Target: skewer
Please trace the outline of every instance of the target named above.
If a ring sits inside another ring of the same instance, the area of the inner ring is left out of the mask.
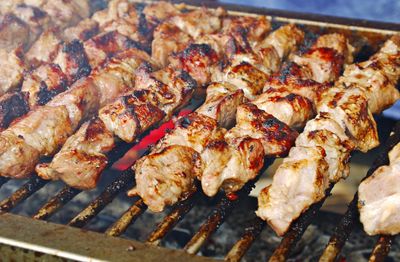
[[[45,220],[61,208],[72,199],[82,191],[80,190],[66,186],[59,192],[59,193],[50,199],[47,203],[42,206],[39,210],[33,217],[34,219]]]
[[[164,218],[162,222],[158,224],[156,229],[151,233],[146,242],[153,245],[159,245],[161,241],[167,234],[179,221],[183,219],[186,214],[192,209],[197,200],[199,196],[198,190],[185,200],[181,202],[177,203],[173,210]]]
[[[265,221],[264,221],[258,217],[255,217],[251,222],[249,227],[245,228],[245,232],[244,233],[241,237],[234,245],[225,257],[225,261],[233,262],[237,262],[241,260],[241,259],[245,254],[251,246],[252,244],[257,238],[265,227],[266,225]]]
[[[331,184],[325,192],[325,197],[320,201],[314,204],[306,211],[295,221],[293,223],[289,230],[281,241],[279,245],[272,255],[269,261],[285,261],[288,257],[290,252],[301,238],[305,231],[311,223],[322,206],[327,197],[329,196],[334,184]]]
[[[215,208],[212,210],[207,219],[200,227],[200,228],[187,244],[185,245],[184,250],[190,254],[196,254],[213,233],[215,232],[224,221],[226,216],[234,209],[238,203],[240,199],[246,198],[253,188],[257,178],[256,179],[248,183],[240,190],[234,193],[223,196]],[[260,174],[264,173],[264,172],[273,161],[275,159],[267,159],[262,170]]]
[[[141,198],[139,198],[120,218],[107,229],[105,233],[110,236],[118,236],[125,232],[129,225],[135,221],[147,208],[147,206],[146,206]]]
[[[132,175],[131,170],[125,170],[116,180],[106,187],[104,191],[83,210],[68,223],[69,226],[78,227],[83,227],[102,210],[108,204],[122,191],[132,184]]]
[[[0,202],[0,211],[4,212],[8,212],[12,209],[18,204],[23,201],[36,192],[48,183],[48,181],[42,179],[35,175],[35,176],[31,177],[28,182],[27,182],[9,197]]]
[[[369,259],[370,262],[384,262],[388,254],[389,254],[392,243],[394,240],[395,236],[385,235],[381,236],[380,236],[376,244],[375,245],[373,250]]]

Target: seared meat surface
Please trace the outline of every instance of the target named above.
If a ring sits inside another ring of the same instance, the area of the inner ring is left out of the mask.
[[[206,102],[197,111],[177,120],[175,128],[160,141],[151,153],[138,161],[134,167],[136,179],[136,187],[130,191],[130,195],[139,194],[152,211],[158,212],[163,210],[165,206],[173,204],[187,197],[193,189],[196,176],[203,183],[203,190],[207,193],[212,190],[211,195],[219,189],[222,184],[224,189],[231,191],[239,189],[243,184],[242,177],[249,176],[254,176],[254,170],[260,170],[264,153],[264,146],[260,138],[274,139],[276,146],[285,146],[288,140],[294,141],[297,133],[270,115],[251,105],[242,109],[237,115],[236,119],[237,123],[247,123],[245,119],[252,118],[250,125],[256,133],[248,132],[245,127],[240,125],[240,132],[246,131],[245,137],[237,139],[233,136],[228,136],[224,127],[232,126],[235,122],[236,108],[246,100],[251,99],[262,91],[264,84],[275,67],[269,69],[268,64],[281,64],[284,57],[280,57],[272,44],[268,47],[275,52],[273,56],[258,56],[252,48],[245,50],[251,46],[247,39],[245,34],[251,35],[251,40],[261,39],[265,34],[251,30],[245,31],[244,38],[239,39],[233,34],[238,32],[227,26],[223,29],[228,33],[221,33],[213,39],[201,37],[198,41],[207,42],[216,47],[216,53],[220,55],[221,46],[225,45],[230,47],[225,67],[213,67],[211,71],[199,71],[198,66],[187,67],[189,73],[201,84],[213,81],[207,88]],[[280,33],[287,35],[289,31],[298,36],[296,41],[290,41],[284,48],[282,55],[287,56],[303,38],[300,30],[290,25],[281,28],[267,38],[273,43]],[[218,171],[224,174],[212,180],[204,173]],[[256,24],[265,22],[264,18],[253,18],[252,22]],[[285,141],[284,135],[275,136],[276,131],[289,136]],[[179,64],[180,59],[173,59],[171,65]],[[274,59],[274,63],[269,63],[268,59]],[[270,127],[267,131],[264,125]],[[225,181],[224,177],[231,175]],[[163,168],[164,164],[170,168]]]
[[[24,57],[20,58],[20,52],[4,53],[4,64],[11,65],[4,67],[3,79],[5,92],[21,88],[19,98],[27,99],[20,107],[29,104],[31,110],[38,105],[43,105],[49,102],[56,95],[64,91],[79,79],[87,76],[91,70],[102,66],[120,51],[132,48],[144,48],[144,45],[117,31],[100,32],[99,23],[92,18],[83,20],[75,26],[62,31],[53,28],[43,32]],[[135,6],[125,0],[114,0],[109,3],[109,8],[98,12],[94,15],[94,19],[104,13],[107,17],[106,21],[113,21],[113,19],[125,19],[130,10],[136,10]],[[0,116],[5,122],[0,124],[4,130],[12,120],[25,114],[27,110],[14,110],[13,114],[9,114],[10,110],[5,109],[5,105],[17,102],[11,99],[15,96],[7,96],[0,101]],[[151,4],[152,8],[163,7],[170,4],[163,2]],[[148,35],[151,36],[151,31],[147,31]],[[113,14],[118,11],[118,15]],[[28,69],[25,64],[29,65]]]
[[[348,176],[349,172],[348,162],[351,151],[355,149],[365,152],[379,145],[378,135],[375,122],[372,114],[380,112],[399,98],[399,93],[395,87],[400,76],[398,72],[400,48],[399,36],[394,36],[386,42],[380,50],[367,61],[350,65],[345,68],[343,75],[335,83],[334,87],[326,88],[318,94],[315,105],[318,113],[316,118],[308,122],[303,133],[296,139],[296,146],[291,151],[299,152],[299,150],[306,152],[319,148],[323,149],[319,156],[323,156],[324,162],[314,158],[308,165],[309,169],[303,174],[300,182],[292,183],[291,179],[301,174],[292,172],[302,161],[294,161],[289,164],[290,158],[284,160],[284,164],[280,166],[274,176],[272,185],[260,192],[257,215],[268,222],[278,235],[282,235],[288,230],[291,223],[313,204],[322,199],[329,184],[333,184]],[[376,205],[373,210],[366,208],[362,218],[367,231],[371,234],[381,226],[390,228],[389,224],[385,224],[388,220],[379,225],[377,212],[384,213],[376,210]],[[372,192],[367,185],[374,183],[366,182],[361,189],[364,199],[368,199],[365,188]],[[379,172],[385,173],[388,167],[384,167]],[[310,169],[313,165],[317,168]],[[375,201],[371,199],[368,203]],[[304,157],[308,154],[304,153]]]
[[[40,176],[49,179],[61,179],[72,186],[83,189],[90,189],[96,186],[96,182],[109,161],[107,154],[114,148],[118,139],[131,143],[141,134],[164,119],[169,119],[174,112],[188,101],[197,85],[194,79],[185,71],[171,66],[155,71],[152,63],[143,63],[134,70],[126,70],[125,80],[129,74],[134,81],[129,85],[133,88],[124,91],[120,97],[113,102],[106,103],[99,111],[99,116],[89,124],[83,126],[72,136],[68,140],[61,150],[50,163],[37,166],[36,170]],[[86,130],[94,121],[103,128],[96,129],[96,143],[108,145],[100,147],[85,147],[80,144],[91,143]],[[200,57],[204,63],[203,70],[208,68],[211,64],[216,62],[214,53],[209,51],[209,57]],[[189,47],[185,52],[201,52],[202,45]],[[115,82],[116,86],[124,87],[124,83]],[[82,158],[86,160],[78,162],[74,160]],[[110,83],[108,77],[104,83]],[[85,170],[85,175],[81,175],[82,170]],[[106,142],[111,138],[113,143]],[[69,162],[76,163],[69,166]]]
[[[109,62],[104,69],[93,71],[90,76],[77,82],[68,90],[58,95],[45,106],[40,106],[13,124],[0,135],[1,138],[4,132],[8,134],[10,133],[16,136],[21,140],[18,145],[21,151],[25,147],[29,146],[31,151],[35,150],[36,159],[30,159],[29,164],[25,162],[22,155],[15,155],[16,145],[7,144],[8,147],[3,148],[0,156],[0,160],[4,164],[0,165],[0,175],[10,177],[25,177],[30,175],[38,161],[38,157],[52,155],[54,154],[85,118],[92,116],[95,111],[100,107],[113,100],[128,90],[133,84],[134,78],[131,73],[142,63],[150,60],[150,57],[142,51],[135,49],[130,49],[121,53]],[[4,162],[3,161],[12,157],[15,162],[8,161]],[[9,168],[14,165],[13,169]],[[108,81],[104,81],[106,77]]]
[[[399,203],[400,193],[400,144],[397,144],[389,153],[389,165],[381,166],[369,177],[363,181],[361,183],[358,190],[358,196],[359,198],[358,205],[360,213],[360,219],[363,224],[365,230],[369,235],[384,234],[395,235],[400,232],[400,224],[399,211],[400,207]]]

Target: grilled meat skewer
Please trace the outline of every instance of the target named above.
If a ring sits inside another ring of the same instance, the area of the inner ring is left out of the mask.
[[[138,135],[144,132],[155,124],[169,119],[176,110],[186,104],[196,87],[210,81],[210,70],[218,63],[217,55],[212,48],[205,44],[191,44],[182,52],[174,55],[174,59],[168,67],[155,71],[150,67],[143,66],[136,73],[135,87],[123,96],[99,110],[99,117],[88,122],[81,127],[78,132],[69,138],[65,145],[49,164],[39,165],[36,169],[40,176],[47,179],[62,179],[71,186],[83,189],[89,189],[95,187],[98,179],[108,160],[107,153],[114,148],[119,139],[129,143],[134,141]],[[92,129],[92,126],[96,126],[96,137],[89,142],[86,135]],[[85,154],[87,161],[74,161],[78,158],[82,159]],[[191,11],[185,15],[190,18]],[[194,14],[199,12],[194,10]],[[95,147],[91,146],[96,143]]]
[[[206,195],[213,196],[221,188],[228,192],[237,191],[247,182],[256,177],[263,165],[264,157],[279,157],[287,155],[297,136],[293,128],[303,128],[308,119],[315,115],[315,102],[311,99],[317,96],[319,92],[325,88],[329,88],[329,82],[338,77],[344,64],[344,55],[353,52],[346,39],[343,35],[335,34],[327,34],[319,37],[307,52],[293,56],[291,62],[269,80],[264,87],[265,92],[255,99],[238,107],[235,126],[227,132],[223,140],[210,142],[201,155],[204,162],[204,171],[201,176],[202,188]],[[247,148],[243,146],[247,144],[252,145]]]
[[[55,26],[62,29],[78,24],[79,21],[89,17],[92,11],[90,1],[86,0],[75,0],[67,1],[57,0],[45,1],[42,0],[38,1],[3,1],[0,4],[0,49],[4,49],[8,52],[20,47],[27,49],[37,38],[43,31]]]
[[[151,153],[137,161],[134,167],[136,179],[136,188],[128,192],[129,195],[139,194],[152,211],[158,212],[163,210],[166,205],[171,205],[184,198],[194,189],[194,181],[197,176],[202,173],[203,166],[207,165],[200,156],[206,145],[213,141],[222,140],[226,132],[221,126],[229,126],[233,123],[236,112],[236,107],[244,101],[252,98],[261,92],[267,77],[279,67],[285,57],[296,48],[303,38],[303,32],[292,25],[287,25],[277,30],[264,39],[259,39],[260,49],[250,49],[249,45],[240,45],[246,50],[238,50],[229,57],[227,66],[221,70],[216,71],[212,78],[214,82],[208,86],[206,102],[195,112],[179,119],[175,125],[175,129],[170,132],[159,142]],[[256,56],[261,49],[263,49],[263,56]],[[252,146],[249,142],[245,147]],[[241,44],[242,39],[236,40]],[[271,68],[266,66],[270,64]]]
[[[116,98],[123,93],[132,88],[135,79],[132,73],[145,61],[150,62],[150,58],[145,52],[132,48],[117,55],[106,64],[104,68],[92,71],[88,78],[82,79],[77,82],[68,90],[54,97],[47,105],[38,107],[21,118],[0,134],[0,142],[1,146],[0,157],[0,175],[8,177],[21,178],[29,176],[38,162],[40,157],[53,155],[56,151],[76,129],[83,120],[93,115],[99,107],[104,105]]]
[[[70,42],[62,43],[61,39],[56,36],[54,32],[44,33],[32,48],[34,52],[28,52],[29,58],[41,64],[37,68],[25,74],[25,81],[23,82],[20,94],[16,93],[12,94],[0,99],[0,128],[4,129],[9,125],[12,120],[23,115],[33,108],[38,105],[44,105],[59,93],[64,91],[76,80],[89,74],[91,69],[102,65],[108,59],[116,53],[127,48],[136,47],[141,47],[141,44],[118,32],[118,27],[113,31],[105,32],[82,43],[77,40]],[[129,13],[124,14],[124,6],[128,3],[120,0],[113,0],[108,9],[95,13],[90,21],[103,24],[123,20],[125,15],[129,15],[131,20],[134,18],[131,4],[128,8]],[[161,2],[150,5],[143,10],[143,14],[147,14],[151,19],[151,9],[157,6],[164,7],[167,3]],[[15,105],[17,101],[21,104],[15,109],[7,106],[11,104]],[[135,15],[135,21],[139,24],[139,15]],[[140,36],[134,38],[140,41]],[[100,19],[101,15],[105,17]],[[123,9],[118,13],[117,11]]]
[[[256,214],[268,222],[278,235],[283,235],[295,219],[311,205],[322,199],[329,184],[334,184],[341,179],[347,177],[349,173],[348,161],[352,150],[359,150],[365,152],[379,145],[378,135],[375,122],[372,115],[380,112],[395,102],[400,96],[396,86],[399,77],[400,37],[394,36],[386,42],[378,52],[367,61],[348,66],[333,88],[327,89],[319,95],[316,105],[318,114],[316,118],[308,122],[303,133],[296,139],[296,145],[275,173],[272,184],[260,192],[259,199],[259,207]]]

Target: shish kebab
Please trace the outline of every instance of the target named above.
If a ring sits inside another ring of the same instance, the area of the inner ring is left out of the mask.
[[[72,1],[1,1],[0,6],[0,12],[4,12],[0,25],[0,55],[2,59],[0,61],[0,95],[20,88],[24,76],[24,72],[35,68],[40,60],[48,60],[50,55],[55,56],[59,48],[56,50],[56,40],[61,41],[61,38],[66,41],[70,41],[76,38],[84,40],[92,35],[98,28],[93,20],[87,19],[91,13],[89,0],[79,1],[74,0]],[[25,40],[25,47],[26,53],[21,46]],[[55,39],[56,33],[59,39]],[[14,10],[14,14],[9,13]]]
[[[68,27],[76,25],[81,21],[89,17],[96,7],[90,0],[73,0],[69,1],[57,0],[6,0],[0,2],[0,49],[7,51],[11,51],[19,47],[27,50],[34,42],[40,34],[48,29],[56,27],[62,30]]]
[[[44,106],[39,106],[13,123],[10,127],[0,134],[0,175],[8,177],[21,178],[29,176],[41,157],[53,155],[73,132],[78,128],[82,121],[92,116],[97,112],[99,107],[104,106],[132,88],[135,77],[133,73],[143,62],[147,61],[152,64],[150,56],[146,53],[136,48],[131,47],[108,60],[104,67],[93,70],[89,76],[76,82],[66,91],[59,94]],[[154,9],[149,14],[153,19],[157,19],[158,15]]]
[[[257,215],[268,222],[278,235],[283,235],[288,229],[292,222],[313,204],[322,199],[329,184],[334,184],[349,175],[349,161],[351,150],[358,150],[365,152],[379,145],[377,130],[372,114],[377,114],[397,101],[400,96],[396,87],[400,74],[400,36],[394,36],[386,41],[381,49],[367,61],[348,66],[333,88],[327,89],[318,96],[316,106],[318,114],[315,119],[308,122],[303,133],[296,139],[296,147],[292,148],[289,155],[275,173],[272,184],[261,191],[258,198],[259,204]]]
[[[363,181],[361,183],[358,189],[358,206],[360,213],[360,220],[362,223],[365,231],[370,235],[384,234],[385,235],[396,235],[400,233],[400,158],[400,142],[389,153],[389,164],[378,168],[372,175]]]
[[[289,67],[282,70],[283,74],[289,70],[291,75],[286,76],[292,79],[284,83],[280,82],[276,76],[266,82],[280,90],[269,90],[257,98],[251,96],[252,102],[238,106],[236,117],[236,126],[227,132],[224,128],[218,128],[216,124],[210,125],[217,120],[223,126],[228,127],[234,121],[235,113],[226,109],[234,107],[232,103],[225,102],[233,100],[235,89],[218,96],[211,85],[205,104],[195,113],[178,121],[176,128],[162,139],[151,154],[137,161],[134,167],[136,175],[136,188],[132,190],[131,194],[138,193],[152,211],[162,211],[164,207],[185,198],[194,188],[194,180],[196,176],[201,182],[203,190],[207,195],[214,196],[221,187],[228,192],[237,191],[248,181],[256,176],[263,164],[264,156],[281,156],[285,155],[297,136],[297,132],[282,121],[286,121],[293,127],[301,127],[307,119],[313,115],[313,107],[312,102],[299,94],[306,94],[310,97],[315,97],[317,91],[325,85],[316,81],[327,82],[335,80],[338,76],[344,63],[344,56],[351,55],[346,39],[341,35],[334,34],[320,37],[309,51],[302,55],[291,58],[298,63],[292,62]],[[277,37],[272,37],[266,43],[277,50],[282,57],[281,47],[286,48],[286,53],[302,41],[302,32],[298,32],[294,27],[290,31],[275,31]],[[283,116],[281,110],[292,110],[294,115],[290,118],[284,118],[280,121],[272,115]],[[226,106],[225,110],[219,110],[221,105]],[[270,107],[271,103],[275,103],[274,107]],[[284,87],[288,88],[283,92]]]
[[[36,68],[24,73],[21,77],[22,86],[20,91],[7,94],[0,97],[0,129],[6,128],[15,119],[23,115],[36,106],[45,104],[58,94],[66,90],[71,84],[79,79],[88,75],[92,69],[103,65],[106,60],[117,52],[130,47],[140,47],[147,44],[143,37],[149,30],[126,32],[125,28],[153,27],[154,19],[152,15],[154,8],[169,6],[170,4],[161,2],[150,5],[143,10],[143,14],[137,12],[134,5],[124,0],[114,0],[109,3],[108,9],[96,12],[88,21],[93,22],[91,26],[75,27],[76,37],[87,30],[91,31],[89,35],[94,35],[100,32],[104,32],[87,40],[82,43],[77,39],[65,42],[53,31],[45,32],[42,36],[34,45],[26,56],[30,62],[41,64]],[[111,23],[120,25],[115,27],[105,26]],[[84,33],[80,40],[84,40],[88,35]],[[142,14],[148,19],[139,19]],[[143,25],[139,27],[139,20]],[[70,37],[75,34],[69,33]],[[124,18],[129,15],[129,19]],[[3,78],[7,77],[7,73]]]
[[[199,44],[190,44],[188,48],[170,57],[170,65],[163,69],[154,72],[148,65],[137,70],[135,88],[115,101],[100,109],[98,118],[92,120],[84,124],[74,135],[69,138],[61,150],[49,164],[38,165],[36,169],[39,175],[46,179],[61,179],[71,186],[83,189],[90,189],[96,186],[97,181],[108,160],[107,153],[113,149],[118,141],[132,142],[141,134],[155,124],[170,119],[174,111],[186,104],[195,90],[196,86],[200,87],[209,83],[211,73],[220,61],[224,59],[225,52],[220,51],[231,46],[233,52],[237,49],[245,48],[240,43],[242,35],[231,31],[236,27],[236,22],[257,24],[257,32],[249,32],[252,38],[262,38],[271,28],[265,18],[256,19],[250,18],[227,18],[222,21],[222,17],[219,17],[220,11],[214,15],[204,9],[178,16],[181,22],[193,25],[193,17],[203,17],[196,22],[203,24],[211,20],[220,20],[220,26],[214,26],[207,28],[203,26],[202,33],[208,33],[207,37],[196,35],[198,31],[187,30],[186,32]],[[96,129],[96,137],[88,141],[87,134],[93,126],[102,126]],[[214,35],[216,29],[220,29],[222,25],[222,32]],[[203,43],[212,42],[211,46]],[[154,41],[158,41],[156,35]],[[173,21],[178,18],[172,17]]]

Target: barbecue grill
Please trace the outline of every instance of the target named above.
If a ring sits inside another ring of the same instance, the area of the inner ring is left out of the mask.
[[[196,256],[227,218],[237,212],[255,213],[251,206],[242,206],[241,202],[250,201],[248,195],[253,188],[255,181],[247,184],[235,194],[219,195],[211,200],[205,199],[201,192],[195,192],[185,200],[170,208],[163,217],[146,237],[144,242],[120,237],[146,212],[146,206],[140,198],[134,198],[132,205],[115,220],[107,221],[106,225],[94,232],[82,228],[90,228],[89,223],[100,217],[99,213],[106,209],[113,209],[113,200],[133,186],[132,171],[128,169],[123,171],[109,171],[112,165],[134,145],[122,143],[112,152],[108,170],[113,181],[105,175],[101,178],[112,182],[102,187],[102,192],[84,192],[58,183],[57,189],[62,188],[54,195],[44,200],[37,201],[38,192],[43,188],[47,190],[53,183],[34,176],[27,181],[8,197],[0,202],[0,251],[5,260],[27,259],[31,260],[54,259],[66,259],[84,261],[93,260],[143,261],[159,259],[163,260],[182,261],[189,259],[196,261],[206,261],[210,259],[203,256]],[[399,31],[400,25],[294,13],[265,9],[222,4],[213,2],[186,2],[188,10],[203,5],[213,9],[220,5],[236,15],[266,15],[277,25],[290,22],[301,25],[306,31],[315,33],[328,32],[340,32],[346,34],[359,49],[358,58],[368,57],[387,37]],[[280,242],[269,261],[282,261],[288,259],[306,230],[320,214],[320,209],[326,197],[300,216]],[[357,194],[350,203],[347,211],[337,225],[321,256],[321,261],[333,261],[337,258],[354,228],[358,225]],[[196,233],[189,235],[185,232],[180,251],[159,247],[165,245],[169,234],[180,234],[173,229],[201,202],[207,202],[206,209],[209,213],[203,220]],[[225,259],[229,261],[237,261],[241,259],[266,227],[266,223],[255,216],[246,227],[236,229],[241,236],[226,254]],[[397,124],[382,149],[382,153],[373,164],[367,175],[371,175],[376,168],[388,163],[387,154],[391,147],[400,141],[400,124]],[[380,236],[371,253],[370,261],[383,261],[389,253],[394,237]],[[88,199],[94,199],[71,218],[66,207],[71,200],[82,195],[89,195]],[[30,217],[18,215],[24,211],[21,206],[26,207],[34,204],[38,207]],[[56,215],[64,217],[63,225],[47,222]],[[182,110],[197,108],[202,101],[194,99],[188,107]],[[15,182],[5,178],[0,178],[0,186],[4,187],[8,184]],[[269,159],[264,166],[265,171],[274,159]],[[329,197],[333,185],[326,192]],[[147,133],[140,138],[136,144],[147,135],[152,135]]]

